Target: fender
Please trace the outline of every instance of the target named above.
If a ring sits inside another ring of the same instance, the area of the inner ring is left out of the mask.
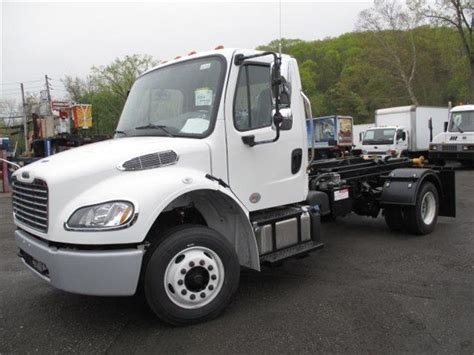
[[[182,171],[181,178],[182,185],[177,184],[173,194],[171,194],[160,202],[149,217],[146,223],[150,230],[156,220],[162,212],[166,211],[178,206],[184,202],[193,201],[208,223],[210,227],[216,230],[225,236],[235,247],[241,265],[260,271],[260,263],[258,249],[255,234],[249,219],[249,213],[244,206],[238,199],[227,184],[220,179],[208,174],[197,171]],[[231,215],[235,217],[227,219]]]
[[[426,180],[434,184],[438,190],[440,206],[439,216],[455,216],[455,210],[454,171],[437,172],[433,170],[424,168],[402,168],[393,170],[388,176],[384,184],[380,200],[380,205],[397,205],[414,206],[416,203],[416,199],[420,188]]]

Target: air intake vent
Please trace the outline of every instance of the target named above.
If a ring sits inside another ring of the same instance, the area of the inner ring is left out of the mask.
[[[137,157],[129,160],[123,163],[119,168],[120,170],[131,171],[143,170],[147,169],[151,169],[174,164],[178,159],[178,155],[174,151],[170,150],[157,153],[153,153]]]

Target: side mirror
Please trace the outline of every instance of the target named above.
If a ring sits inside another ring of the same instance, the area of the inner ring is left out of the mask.
[[[406,132],[402,132],[402,133],[401,137],[404,142],[406,139]]]
[[[280,126],[280,130],[287,131],[285,130],[290,130],[292,129],[293,119],[292,112],[290,108],[284,108],[280,110],[280,115],[281,113],[282,118]]]
[[[448,126],[448,122],[444,122],[444,132],[447,132]]]

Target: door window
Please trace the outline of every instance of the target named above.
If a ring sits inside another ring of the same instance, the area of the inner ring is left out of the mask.
[[[270,126],[272,123],[272,112],[273,104],[271,88],[271,82],[270,67],[266,65],[247,64],[242,67],[240,71],[237,86],[234,104],[234,124],[237,130],[245,131]]]

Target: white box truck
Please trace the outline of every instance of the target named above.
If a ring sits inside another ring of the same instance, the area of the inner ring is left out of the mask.
[[[454,172],[416,167],[406,158],[380,162],[351,158],[309,162],[306,126],[308,101],[304,98],[296,60],[286,55],[242,49],[222,49],[192,55],[161,64],[140,76],[133,85],[122,113],[114,139],[88,145],[53,155],[17,170],[12,177],[12,196],[16,243],[20,259],[37,276],[54,287],[73,293],[104,296],[129,296],[141,289],[152,310],[164,321],[178,325],[197,323],[217,317],[230,302],[238,286],[241,267],[260,270],[261,265],[275,263],[322,247],[319,224],[321,215],[343,216],[349,213],[375,217],[383,212],[388,226],[396,231],[405,228],[408,233],[427,234],[434,230],[438,215],[455,216]]]
[[[444,131],[445,122],[448,122],[448,108],[440,107],[416,106],[403,106],[376,110],[375,117],[375,127],[367,130],[364,136],[362,144],[363,154],[365,158],[378,158],[408,156],[409,157],[417,157],[423,155],[427,155],[429,149],[429,145],[434,136]]]

